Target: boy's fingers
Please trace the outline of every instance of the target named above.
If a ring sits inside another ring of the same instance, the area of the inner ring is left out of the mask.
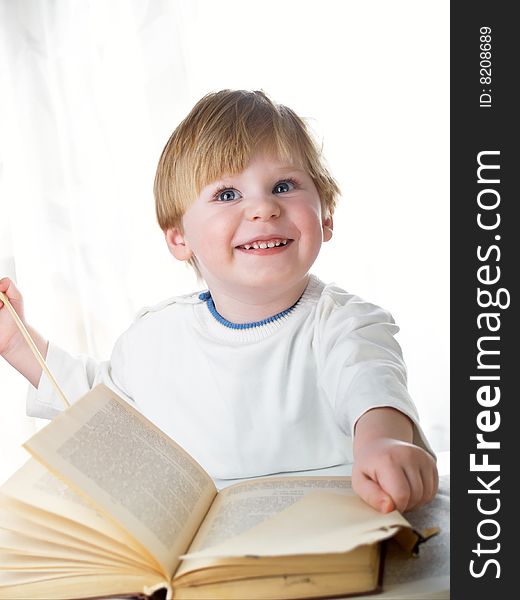
[[[5,295],[7,291],[8,284],[4,283],[6,281],[4,280],[0,280],[0,292],[3,292]],[[2,298],[0,295],[0,307],[1,309],[4,305],[3,300],[2,302]]]
[[[0,291],[5,293],[9,300],[13,302],[21,301],[22,297],[21,293],[19,291],[13,282],[13,281],[8,278],[2,278],[0,281]]]
[[[355,492],[367,503],[380,512],[387,513],[392,511],[395,507],[393,502],[389,495],[382,490],[378,483],[375,482],[363,473],[359,473],[356,479]]]
[[[423,483],[424,483],[424,492],[423,499],[425,503],[433,499],[437,492],[438,488],[438,478],[437,469],[433,469],[432,471],[421,471]]]
[[[5,278],[0,279],[0,292],[6,295],[18,315],[23,319],[23,300],[21,294],[13,282],[9,278],[5,277]],[[0,297],[0,310],[2,310],[2,315],[4,311],[4,303]]]
[[[392,499],[396,509],[401,513],[406,510],[410,502],[411,490],[409,480],[400,466],[395,466],[389,469],[387,465],[386,468],[380,470],[377,474],[379,484],[386,494]]]
[[[433,478],[433,496],[437,493],[439,485],[439,476],[437,467],[436,464],[432,474]]]
[[[6,292],[11,285],[13,285],[13,283],[9,278],[5,277],[4,278],[0,278],[0,291]]]
[[[424,500],[425,488],[421,472],[415,468],[405,468],[405,474],[408,480],[410,488],[410,494],[406,509],[412,509],[421,504]]]
[[[0,279],[0,291],[5,293],[7,290],[9,286],[9,281],[7,278],[4,278]],[[4,303],[3,303],[1,297],[0,299],[0,308],[2,308]]]

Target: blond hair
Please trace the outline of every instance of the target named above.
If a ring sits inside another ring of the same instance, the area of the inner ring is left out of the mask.
[[[272,154],[282,160],[299,161],[312,179],[320,196],[323,212],[332,217],[339,192],[339,187],[325,165],[321,152],[306,123],[291,109],[283,105],[274,103],[263,91],[230,90],[226,89],[208,94],[198,101],[187,116],[174,131],[163,150],[157,168],[154,185],[154,192],[157,220],[163,232],[172,227],[182,229],[182,217],[204,187],[224,175],[235,175],[246,168],[255,153],[261,150]]]

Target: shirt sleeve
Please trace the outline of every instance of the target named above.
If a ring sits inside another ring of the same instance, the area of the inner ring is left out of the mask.
[[[355,296],[344,293],[339,298],[329,297],[323,302],[318,315],[318,333],[316,340],[319,357],[319,383],[330,402],[339,425],[352,439],[356,422],[368,410],[381,407],[391,407],[398,410],[410,418],[414,425],[413,443],[435,456],[420,425],[417,410],[407,390],[407,374],[400,347],[394,336],[399,330],[390,313]]]
[[[103,383],[112,389],[125,400],[132,401],[125,391],[124,383],[125,357],[125,349],[126,341],[124,333],[115,344],[110,361],[98,361],[84,355],[73,356],[51,342],[49,345],[46,360],[47,366],[70,403],[74,403],[98,384]],[[51,419],[65,408],[61,399],[46,375],[43,372],[37,388],[29,386],[26,403],[26,411],[29,416]]]

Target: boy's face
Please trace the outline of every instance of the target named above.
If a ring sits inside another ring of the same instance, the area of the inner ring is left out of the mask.
[[[323,217],[318,192],[310,176],[299,166],[283,162],[266,154],[261,153],[256,155],[242,172],[232,176],[225,176],[205,187],[183,216],[183,231],[171,229],[165,233],[171,253],[180,260],[195,258],[201,273],[211,290],[232,294],[246,291],[287,289],[301,282],[316,259],[323,241],[328,241],[332,235],[332,221]]]

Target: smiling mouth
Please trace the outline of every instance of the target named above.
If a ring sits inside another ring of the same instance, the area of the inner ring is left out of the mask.
[[[272,249],[276,248],[285,247],[290,244],[294,240],[288,239],[274,238],[270,240],[263,240],[250,242],[236,247],[238,249],[247,251]]]

